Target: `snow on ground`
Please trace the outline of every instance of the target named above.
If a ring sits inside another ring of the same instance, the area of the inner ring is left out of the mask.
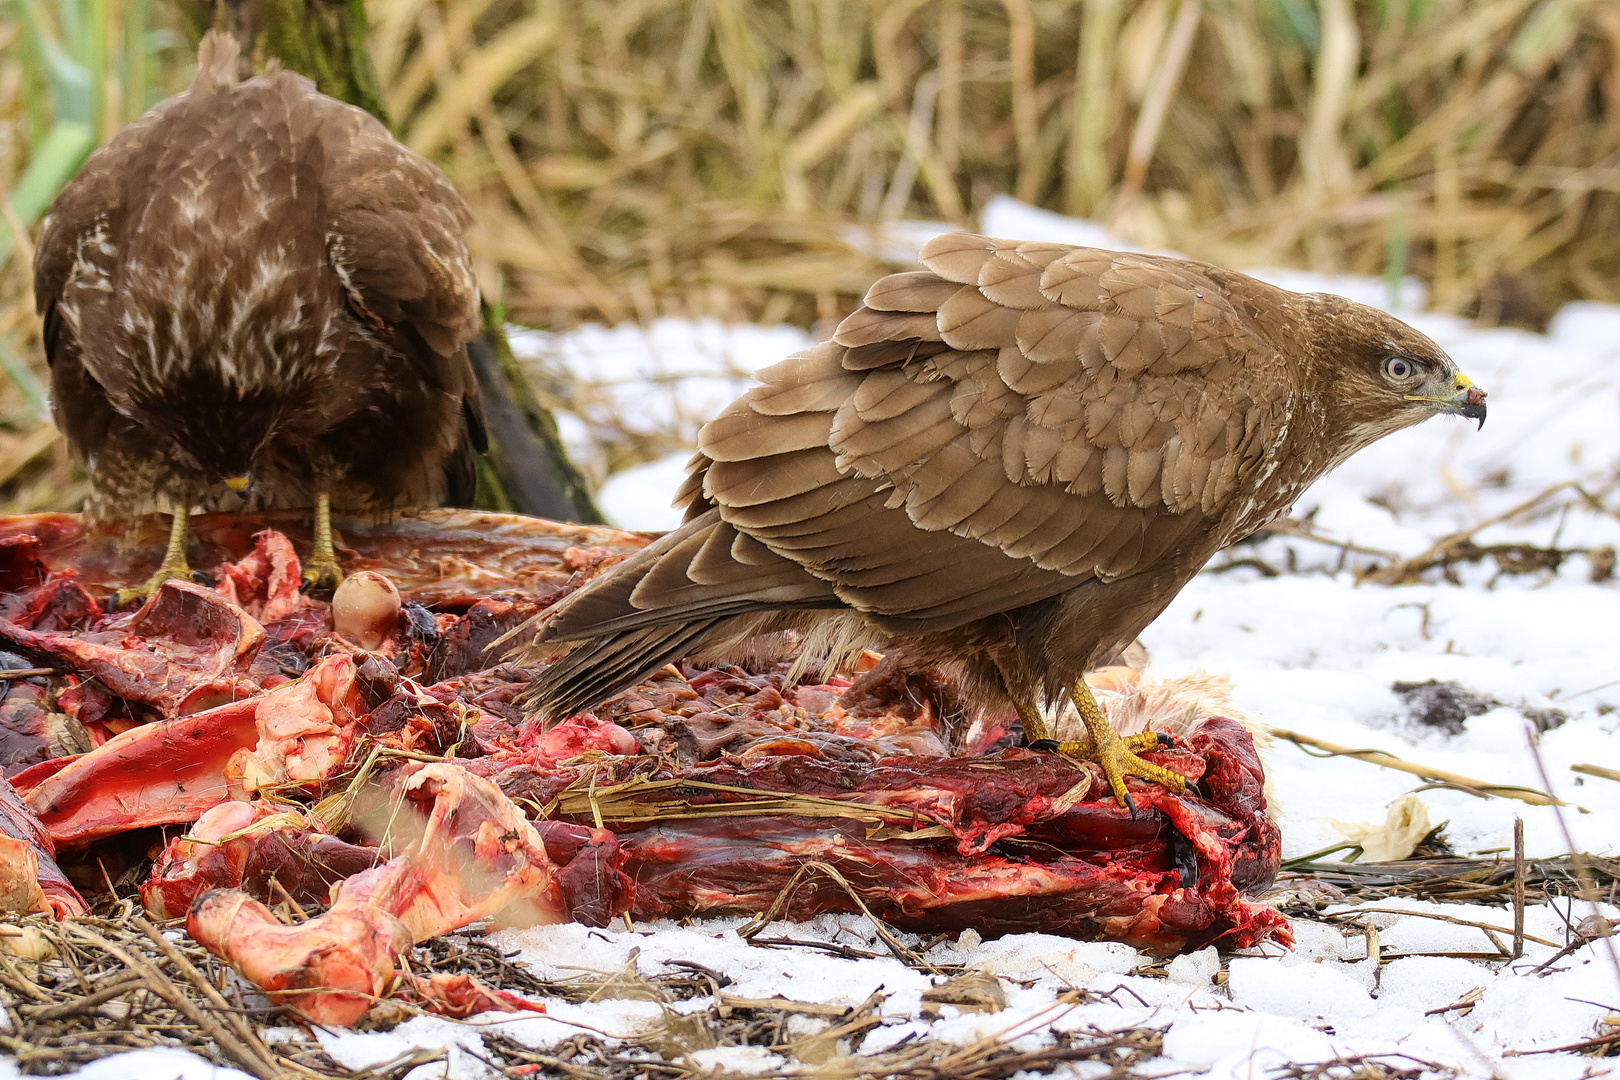
[[[1262,1080],[1286,1065],[1371,1054],[1464,1076],[1558,1080],[1605,1074],[1605,1060],[1568,1053],[1507,1056],[1591,1039],[1620,1009],[1620,968],[1602,940],[1532,974],[1555,948],[1530,940],[1523,961],[1507,964],[1439,954],[1492,952],[1485,931],[1422,916],[1443,915],[1511,930],[1512,912],[1493,907],[1390,901],[1357,907],[1347,921],[1296,920],[1299,947],[1225,959],[1202,953],[1147,972],[1131,949],[1034,935],[937,945],[927,958],[1006,975],[1007,1010],[922,1019],[920,996],[932,980],[890,958],[848,960],[808,950],[753,948],[736,935],[737,920],[598,931],[571,925],[502,932],[495,940],[545,977],[619,970],[632,961],[648,977],[691,959],[735,980],[726,993],[853,1006],[881,990],[885,1023],[840,1052],[877,1053],[910,1036],[965,1042],[999,1031],[1029,1047],[1052,1041],[1052,1029],[1166,1027],[1165,1052],[1145,1073]],[[1342,744],[1375,748],[1494,783],[1541,787],[1526,710],[1555,725],[1539,737],[1539,754],[1578,847],[1620,855],[1620,783],[1574,774],[1572,763],[1620,764],[1620,583],[1590,581],[1593,559],[1574,554],[1558,571],[1497,578],[1491,562],[1459,569],[1460,584],[1357,585],[1352,570],[1370,558],[1306,539],[1276,537],[1233,553],[1254,563],[1197,577],[1144,636],[1159,674],[1199,668],[1233,677],[1238,701],[1271,724]],[[1404,283],[1396,308],[1441,343],[1491,398],[1486,428],[1443,417],[1384,440],[1312,488],[1295,508],[1322,536],[1411,557],[1445,534],[1492,519],[1562,483],[1608,492],[1607,509],[1571,508],[1490,526],[1477,541],[1595,549],[1620,542],[1613,485],[1620,456],[1620,307],[1570,304],[1545,334],[1475,329],[1455,318],[1421,313],[1421,290]],[[624,410],[677,453],[611,478],[600,503],[620,526],[660,530],[679,521],[667,508],[699,423],[745,387],[748,372],[776,361],[808,340],[799,330],[664,322],[649,327],[530,337],[523,347],[600,385],[599,408]],[[1319,850],[1342,839],[1333,821],[1380,822],[1391,799],[1425,785],[1415,777],[1344,758],[1319,759],[1281,742],[1268,753],[1287,858]],[[1435,788],[1419,795],[1460,854],[1509,849],[1514,817],[1523,818],[1530,857],[1569,850],[1553,809]],[[415,1076],[481,1077],[479,1026],[423,1017],[386,1033],[323,1036],[332,1055],[352,1067],[383,1062],[414,1046],[450,1046],[448,1065],[423,1066]],[[664,1022],[654,1002],[609,999],[498,1023],[498,1029],[531,1046],[546,1047],[583,1030],[624,1037]],[[1416,722],[1390,687],[1394,682],[1454,681],[1498,703],[1449,734]],[[1109,244],[1101,228],[998,200],[984,226],[995,235]],[[773,926],[760,936],[828,940],[884,952],[868,923],[856,918],[824,918],[810,924]],[[766,1076],[788,1066],[769,1052],[723,1048],[691,1055],[692,1071]],[[1289,288],[1333,290],[1389,307],[1384,283],[1277,271],[1262,275]],[[1565,902],[1528,908],[1527,934],[1559,946],[1591,907]],[[1109,996],[1047,1012],[1070,985]],[[601,416],[576,416],[565,427],[582,446]],[[193,1075],[178,1066],[141,1061],[140,1075]],[[1367,959],[1368,924],[1375,927],[1383,964]],[[1298,571],[1268,578],[1257,565]],[[914,248],[929,230],[904,233]],[[1445,1009],[1474,992],[1473,1006]]]
[[[1423,917],[1440,915],[1493,925],[1511,937],[1511,911],[1408,900],[1327,908],[1326,914],[1353,910],[1355,923],[1346,927],[1297,919],[1298,945],[1290,954],[1273,947],[1221,960],[1212,949],[1163,964],[1125,947],[1033,934],[980,943],[973,933],[934,947],[924,958],[935,964],[963,965],[1001,977],[1008,1007],[996,1013],[973,1013],[942,1005],[937,1020],[922,1017],[922,995],[937,980],[888,957],[845,959],[807,950],[753,947],[735,933],[742,920],[646,924],[633,932],[563,925],[497,933],[493,942],[547,979],[621,970],[632,961],[644,977],[667,973],[686,960],[732,979],[725,995],[853,1007],[879,993],[883,1024],[839,1049],[841,1054],[876,1055],[907,1039],[926,1038],[960,1046],[997,1033],[1026,1051],[1051,1044],[1057,1032],[1165,1028],[1164,1057],[1150,1060],[1144,1074],[1259,1080],[1283,1065],[1378,1055],[1409,1068],[1414,1059],[1443,1075],[1560,1080],[1603,1074],[1600,1061],[1567,1053],[1505,1057],[1502,1052],[1559,1046],[1588,1037],[1614,1012],[1620,988],[1606,954],[1589,945],[1539,977],[1530,972],[1556,950],[1531,940],[1522,961],[1507,966],[1436,954],[1492,951],[1484,931]],[[447,1064],[426,1066],[416,1075],[485,1076],[480,1033],[492,1026],[528,1047],[544,1050],[584,1031],[613,1039],[634,1038],[667,1023],[665,1011],[691,1012],[714,1003],[702,997],[670,1006],[642,1000],[609,999],[579,1005],[554,1002],[548,1015],[463,1025],[430,1016],[412,1020],[388,1033],[322,1036],[329,1054],[351,1068],[380,1065],[415,1047],[447,1047]],[[825,941],[881,952],[884,947],[863,919],[841,916],[767,927],[759,937]],[[760,1048],[726,1048],[692,1053],[686,1067],[753,1076],[792,1073],[793,1064]],[[1563,907],[1528,907],[1525,933],[1550,942],[1564,941]],[[1382,963],[1368,959],[1364,923],[1377,927]],[[1058,996],[1077,987],[1091,991],[1089,1002],[1063,1003]],[[1445,1010],[1473,992],[1473,1007]]]

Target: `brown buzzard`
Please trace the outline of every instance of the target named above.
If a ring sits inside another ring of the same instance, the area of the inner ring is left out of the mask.
[[[236,40],[211,32],[200,45],[198,74],[189,90],[161,103],[98,150],[50,208],[38,247],[35,275],[57,423],[86,465],[93,486],[88,509],[105,516],[168,509],[176,516],[170,551],[147,591],[166,577],[189,575],[184,552],[186,515],[192,508],[316,506],[316,541],[306,578],[329,586],[341,578],[330,539],[330,504],[363,512],[471,498],[484,433],[478,389],[464,349],[479,327],[477,292],[463,237],[472,219],[463,201],[434,166],[402,146],[369,114],[318,93],[309,80],[282,70],[238,83]]]
[[[876,643],[900,663],[952,670],[971,705],[1017,712],[1031,741],[1049,736],[1041,705],[1073,697],[1089,739],[1063,748],[1099,760],[1123,804],[1127,773],[1182,787],[1178,777],[1135,756],[1154,736],[1122,740],[1108,728],[1081,675],[1131,642],[1217,550],[1273,522],[1318,477],[1376,439],[1441,412],[1485,419],[1484,397],[1434,342],[1388,315],[1333,295],[1298,295],[1217,267],[1170,258],[952,234],[932,240],[921,253],[927,270],[882,278],[829,340],[760,373],[763,382],[706,425],[683,492],[687,522],[568,598],[544,621],[538,640],[579,643],[538,677],[533,691],[543,713],[558,717],[592,705],[680,655],[742,646],[762,633],[796,629],[814,649]]]

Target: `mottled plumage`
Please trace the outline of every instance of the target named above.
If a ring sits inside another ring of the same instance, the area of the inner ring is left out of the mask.
[[[399,144],[369,114],[318,93],[307,79],[282,70],[237,83],[235,40],[214,32],[204,39],[192,88],[158,105],[99,149],[53,203],[39,242],[34,290],[44,322],[56,421],[87,466],[93,486],[90,509],[107,515],[171,508],[308,505],[328,490],[335,505],[361,511],[470,499],[484,435],[477,387],[464,347],[478,330],[478,299],[464,238],[472,217],[437,168]],[[249,485],[239,496],[223,481]]]
[[[939,665],[958,674],[970,701],[986,709],[1017,708],[1028,729],[1040,724],[1038,704],[1077,690],[1082,673],[1129,644],[1216,551],[1275,520],[1315,478],[1377,438],[1443,410],[1484,418],[1483,400],[1434,342],[1390,317],[1336,296],[1294,294],[1210,265],[1161,257],[953,234],[933,240],[921,254],[927,270],[883,278],[829,340],[762,372],[757,386],[703,428],[683,499],[687,523],[572,596],[544,623],[540,640],[581,642],[539,677],[534,691],[544,713],[558,716],[591,705],[667,661],[698,649],[723,651],[763,632],[792,628],[830,642],[875,644],[910,665]]]

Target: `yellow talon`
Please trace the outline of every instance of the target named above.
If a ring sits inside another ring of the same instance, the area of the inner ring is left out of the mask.
[[[1186,791],[1186,780],[1180,774],[1141,759],[1136,752],[1164,746],[1159,734],[1151,731],[1123,737],[1112,729],[1084,680],[1080,680],[1072,692],[1074,702],[1087,731],[1088,738],[1082,741],[1063,741],[1055,744],[1057,752],[1068,758],[1093,761],[1100,765],[1120,806],[1136,810],[1126,787],[1125,776],[1135,776],[1157,782],[1179,795]],[[1020,708],[1021,719],[1031,742],[1050,741],[1046,722],[1035,709]]]
[[[305,590],[334,590],[344,580],[344,575],[337,561],[332,537],[329,493],[323,492],[318,495],[315,509],[313,550],[304,567],[301,578]]]

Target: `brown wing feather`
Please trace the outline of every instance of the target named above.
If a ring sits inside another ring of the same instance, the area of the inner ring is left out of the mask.
[[[546,640],[567,640],[632,631],[681,619],[714,619],[755,611],[808,606],[838,606],[829,585],[804,572],[797,564],[763,548],[748,549],[748,562],[733,557],[732,550],[738,538],[732,526],[711,510],[649,545],[585,589],[573,594],[549,612],[542,637]]]
[[[760,400],[797,403],[818,417],[832,410],[826,441],[837,468],[811,465],[810,427],[779,404],[770,412],[789,444],[773,445],[773,426],[742,420],[755,407],[745,398],[703,432],[703,447],[729,459],[709,465],[704,489],[728,520],[833,584],[842,599],[869,614],[966,621],[1070,588],[1079,580],[1127,577],[1218,526],[1239,477],[1257,467],[1283,416],[1288,388],[1283,362],[1194,263],[1044,244],[1018,244],[956,234],[932,242],[922,255],[931,272],[894,275],[873,287],[875,302],[849,318],[833,340],[849,346],[858,385],[835,375],[828,346],[771,370]],[[822,491],[859,476],[874,482],[872,499],[804,502],[811,474]],[[947,351],[920,356],[897,347],[917,340],[917,315],[932,304]],[[804,513],[772,515],[776,487]],[[888,362],[874,367],[869,352],[893,342]],[[731,433],[747,427],[753,441],[743,453]],[[834,393],[800,393],[801,384],[845,393],[834,410]],[[964,592],[964,579],[988,586]]]
[[[479,324],[478,294],[464,237],[474,220],[464,201],[435,166],[400,144],[370,114],[316,93],[308,82],[286,73],[274,78],[294,123],[306,125],[326,164],[322,194],[326,201],[328,256],[355,304],[387,324],[408,323],[438,356],[451,359],[477,333]]]
[[[565,604],[557,637],[642,630],[655,622],[717,617],[766,594],[748,592],[756,574],[804,605],[841,601],[892,634],[940,631],[1047,599],[1090,582],[1097,585],[1170,565],[1180,573],[1202,561],[1246,508],[1230,505],[1240,479],[1255,475],[1286,423],[1292,387],[1282,358],[1197,263],[954,234],[932,241],[921,254],[928,271],[893,275],[874,285],[867,305],[846,319],[831,340],[760,373],[764,382],[704,428],[682,497],[689,523]],[[619,577],[642,582],[628,593]]]
[[[470,505],[474,494],[476,457],[488,449],[480,388],[465,349],[481,329],[479,296],[465,236],[474,218],[460,195],[436,167],[393,139],[385,127],[368,113],[318,94],[309,83],[285,75],[278,87],[292,117],[306,117],[327,166],[322,192],[326,205],[326,255],[361,320],[381,322],[393,348],[429,387],[460,403],[461,421],[442,432],[446,498],[456,505]],[[434,491],[431,481],[415,489]]]

